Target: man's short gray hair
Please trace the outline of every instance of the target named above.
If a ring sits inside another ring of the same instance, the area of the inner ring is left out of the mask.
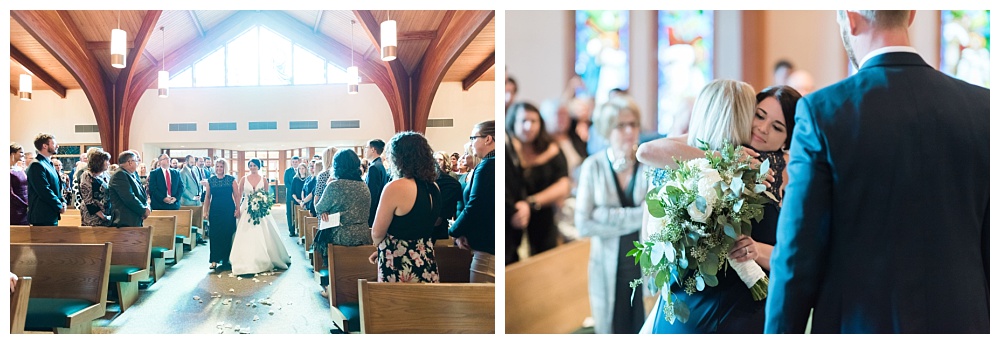
[[[850,12],[854,12],[859,14],[875,28],[880,29],[904,28],[908,27],[910,12],[909,10],[850,10]],[[838,22],[847,23],[847,10],[837,10]]]

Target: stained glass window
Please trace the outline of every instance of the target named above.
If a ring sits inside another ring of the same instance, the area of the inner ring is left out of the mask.
[[[576,11],[576,49],[575,72],[583,78],[586,95],[593,96],[597,104],[601,104],[607,101],[610,91],[615,88],[627,89],[629,85],[629,12],[618,10],[592,10],[588,11]]]
[[[713,11],[665,11],[658,11],[658,37],[657,54],[658,76],[657,106],[658,118],[658,133],[669,134],[676,123],[689,116],[695,99],[707,82],[713,79],[714,47]]]
[[[974,10],[970,11],[954,10],[943,10],[941,14],[941,71],[970,83],[989,88],[990,84],[990,10]]]

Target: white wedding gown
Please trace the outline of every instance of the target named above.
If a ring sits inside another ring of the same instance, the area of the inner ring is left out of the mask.
[[[271,213],[260,220],[260,224],[255,225],[250,222],[250,216],[247,211],[247,195],[266,186],[262,177],[256,188],[249,183],[246,179],[243,184],[243,198],[240,205],[240,216],[238,220],[230,258],[233,274],[240,275],[271,271],[275,269],[287,269],[291,262],[290,257],[276,229],[276,224]]]

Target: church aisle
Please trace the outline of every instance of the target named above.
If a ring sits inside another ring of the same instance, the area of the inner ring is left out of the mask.
[[[178,264],[168,267],[162,280],[141,291],[139,301],[127,311],[110,321],[100,319],[94,326],[94,333],[163,334],[238,334],[242,332],[253,334],[328,334],[333,327],[327,302],[319,293],[320,287],[314,280],[303,249],[292,237],[281,236],[292,259],[289,270],[260,274],[255,278],[240,278],[227,272],[221,273],[208,269],[209,245],[200,245],[187,253]],[[272,212],[280,233],[284,233],[286,223],[283,206],[275,206]]]

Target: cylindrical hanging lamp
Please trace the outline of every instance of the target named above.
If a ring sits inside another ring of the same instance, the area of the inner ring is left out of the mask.
[[[356,21],[351,19],[352,27],[351,57],[351,66],[347,68],[348,88],[348,94],[357,94],[359,90],[359,72],[358,68],[354,63],[354,28]]]
[[[114,68],[124,68],[126,65],[126,32],[120,29],[120,11],[118,17],[118,28],[112,30],[110,51],[111,55],[111,63]]]
[[[167,98],[169,91],[168,87],[169,81],[169,72],[165,70],[165,58],[164,27],[160,26],[161,34],[161,71],[158,72],[158,96],[161,98]]]
[[[391,61],[396,59],[397,37],[397,30],[396,21],[388,19],[388,10],[387,12],[387,20],[381,23],[381,59],[384,61]]]
[[[18,95],[21,100],[26,101],[30,101],[32,93],[32,79],[31,75],[27,74],[20,74],[19,85],[19,90]]]

